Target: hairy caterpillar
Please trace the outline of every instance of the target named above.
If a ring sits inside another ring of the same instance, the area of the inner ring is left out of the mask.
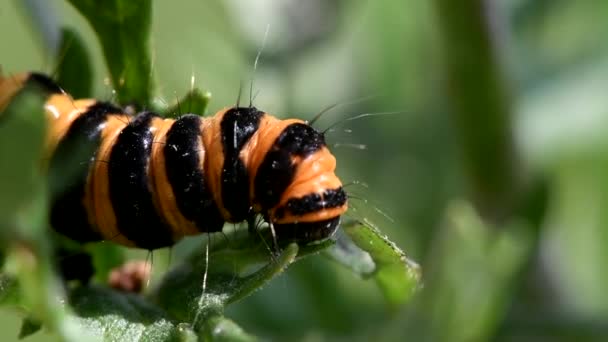
[[[221,231],[225,222],[253,222],[258,214],[271,224],[278,238],[306,243],[329,237],[337,228],[341,216],[347,209],[347,196],[339,179],[335,174],[336,160],[325,144],[324,135],[300,119],[280,120],[253,107],[238,107],[226,108],[209,117],[188,114],[175,119],[164,118],[152,112],[142,112],[132,116],[113,104],[90,99],[73,99],[48,77],[37,72],[0,78],[0,113],[10,102],[12,97],[27,84],[41,87],[46,94],[45,110],[47,122],[46,153],[49,157],[48,169],[68,163],[73,171],[63,188],[51,196],[50,225],[58,232],[78,242],[110,241],[123,245],[151,250],[172,245],[184,236]]]

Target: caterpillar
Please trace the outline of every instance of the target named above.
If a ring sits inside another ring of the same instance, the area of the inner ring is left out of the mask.
[[[185,236],[203,233],[221,232],[225,223],[252,222],[259,215],[272,226],[277,239],[305,243],[329,238],[338,227],[341,215],[347,211],[347,196],[335,172],[336,160],[327,147],[323,134],[300,119],[279,119],[254,107],[228,107],[207,118],[189,113],[172,120],[147,111],[131,115],[113,104],[92,99],[73,99],[49,77],[39,72],[0,77],[0,113],[23,87],[31,85],[44,89],[47,129],[45,154],[49,159],[47,167],[50,171],[67,163],[74,169],[64,187],[50,196],[50,225],[57,232],[77,242],[111,241],[121,245],[152,250],[172,245]],[[88,145],[92,148],[83,156],[82,149]]]

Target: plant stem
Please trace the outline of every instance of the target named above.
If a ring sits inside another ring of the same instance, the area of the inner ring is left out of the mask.
[[[442,37],[449,96],[453,107],[452,113],[462,151],[465,169],[472,192],[473,200],[482,217],[493,222],[500,222],[511,214],[521,187],[520,164],[514,142],[512,128],[512,107],[510,95],[498,57],[498,47],[501,40],[494,0],[477,0],[465,1],[435,0]]]

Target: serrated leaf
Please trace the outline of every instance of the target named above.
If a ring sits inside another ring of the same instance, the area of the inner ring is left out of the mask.
[[[191,258],[166,275],[158,288],[154,291],[152,298],[156,301],[173,316],[185,322],[198,322],[203,321],[208,317],[221,315],[226,304],[238,300],[251,293],[265,284],[275,276],[283,271],[296,257],[298,250],[297,245],[291,244],[273,261],[251,274],[245,276],[225,265],[220,265],[224,262],[230,262],[222,256],[223,250],[209,252],[209,264],[207,264],[205,253],[197,258]],[[254,265],[260,262],[256,256],[249,259],[241,256],[242,262]],[[234,257],[234,251],[227,251]],[[240,256],[236,256],[233,260],[238,260]],[[267,261],[271,255],[266,254]],[[257,250],[249,254],[257,253]],[[205,286],[204,294],[202,286]]]
[[[318,252],[333,244],[330,240],[300,248],[295,244],[290,244],[283,249],[280,255],[274,257],[265,241],[270,241],[268,231],[261,233],[262,239],[256,235],[241,230],[230,233],[221,239],[217,239],[210,243],[208,257],[206,247],[201,248],[165,276],[159,285],[151,294],[151,299],[162,307],[172,316],[184,322],[192,322],[196,332],[202,332],[210,330],[209,320],[221,318],[225,306],[246,297],[266,284],[295,260]],[[241,335],[242,332],[226,330],[226,334],[234,334]]]
[[[110,0],[101,2],[93,0],[70,0],[69,2],[84,16],[98,36],[116,93],[119,102],[124,105],[134,103],[144,107],[150,104],[153,85],[149,40],[151,21],[152,5],[150,0],[133,1],[127,0]]]
[[[164,116],[171,118],[176,118],[184,114],[191,114],[204,115],[206,111],[207,106],[211,98],[211,92],[204,92],[197,88],[195,88],[190,91],[172,107],[164,111]]]
[[[373,273],[371,275],[376,281],[390,305],[394,308],[408,301],[419,287],[421,274],[420,267],[406,256],[404,252],[400,249],[374,226],[357,222],[343,224],[342,229],[352,240],[354,244],[370,256],[375,266]],[[350,260],[346,259],[348,264],[361,264],[363,261],[356,259],[365,258],[365,254],[356,253],[350,253]],[[363,275],[369,275],[368,272]]]
[[[70,305],[76,315],[70,318],[85,328],[87,332],[96,337],[111,341],[182,341],[181,337],[184,333],[184,327],[179,327],[170,319],[166,313],[146,301],[141,296],[129,293],[120,292],[104,287],[93,286],[89,287],[79,287],[70,293],[69,298]]]
[[[58,84],[75,98],[91,97],[92,82],[93,74],[90,57],[83,39],[79,33],[70,28],[63,28],[61,32],[62,34],[60,50],[57,57],[56,78]]]

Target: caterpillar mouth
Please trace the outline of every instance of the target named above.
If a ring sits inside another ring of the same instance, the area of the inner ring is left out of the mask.
[[[275,224],[274,226],[277,237],[278,240],[282,242],[289,242],[308,243],[326,239],[332,236],[336,231],[340,222],[340,216],[339,216],[326,220],[314,222],[301,222],[297,223]]]

